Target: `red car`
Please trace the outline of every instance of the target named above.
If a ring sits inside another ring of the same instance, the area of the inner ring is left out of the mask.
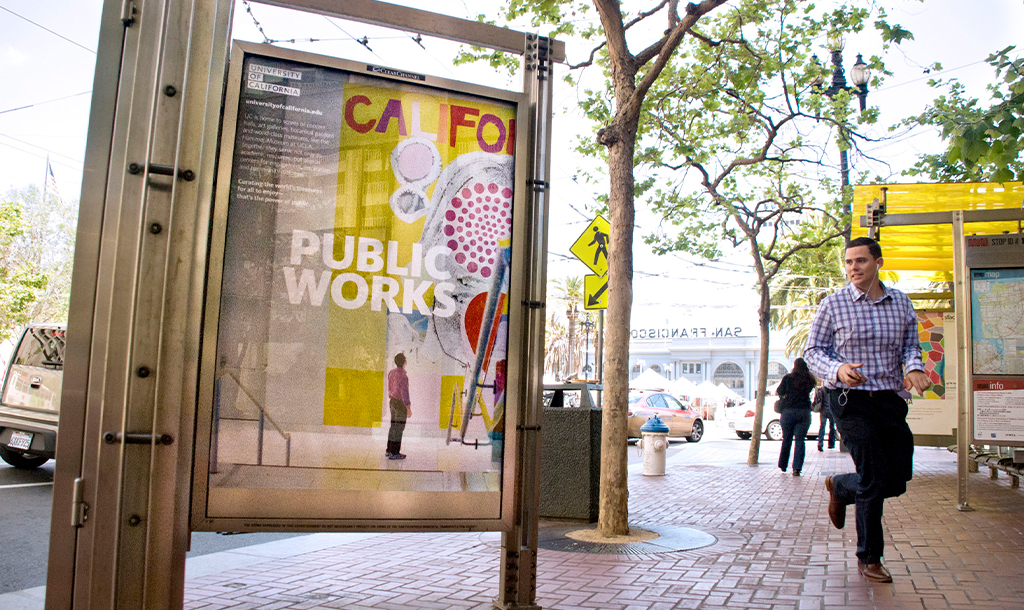
[[[628,418],[628,438],[640,438],[640,428],[651,417],[656,415],[670,428],[669,437],[685,437],[688,442],[699,442],[703,435],[704,425],[698,413],[687,404],[665,392],[647,391],[634,391],[629,393]]]

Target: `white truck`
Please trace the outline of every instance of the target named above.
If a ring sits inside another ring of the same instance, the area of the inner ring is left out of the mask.
[[[25,327],[12,354],[0,390],[0,459],[17,468],[33,470],[55,456],[62,383],[66,325],[54,323],[33,323]]]

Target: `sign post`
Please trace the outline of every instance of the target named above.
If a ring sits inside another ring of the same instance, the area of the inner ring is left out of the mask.
[[[610,230],[610,222],[598,215],[586,228],[570,248],[570,251],[595,274],[584,276],[584,309],[599,312],[598,330],[595,345],[595,367],[597,379],[603,379],[603,354],[604,312],[608,306],[608,245]],[[601,403],[601,393],[598,393],[598,407]]]

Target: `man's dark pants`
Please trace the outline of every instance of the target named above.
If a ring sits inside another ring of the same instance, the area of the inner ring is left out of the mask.
[[[390,398],[389,404],[390,410],[390,427],[386,452],[389,454],[396,454],[400,453],[402,438],[407,419],[407,408],[401,399]]]
[[[850,390],[845,393],[841,390],[832,390],[830,405],[840,434],[849,448],[857,471],[833,477],[834,492],[843,505],[856,504],[856,526],[858,539],[857,556],[863,563],[878,563],[882,558],[884,546],[882,520],[884,498],[897,497],[906,491],[906,482],[912,478],[913,436],[906,422],[908,410],[907,403],[893,391],[868,391]]]

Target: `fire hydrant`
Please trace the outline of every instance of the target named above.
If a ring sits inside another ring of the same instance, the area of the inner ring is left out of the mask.
[[[668,445],[668,435],[671,429],[655,414],[640,427],[641,436],[640,445],[643,455],[643,475],[656,476],[661,476],[665,474],[666,452]]]

